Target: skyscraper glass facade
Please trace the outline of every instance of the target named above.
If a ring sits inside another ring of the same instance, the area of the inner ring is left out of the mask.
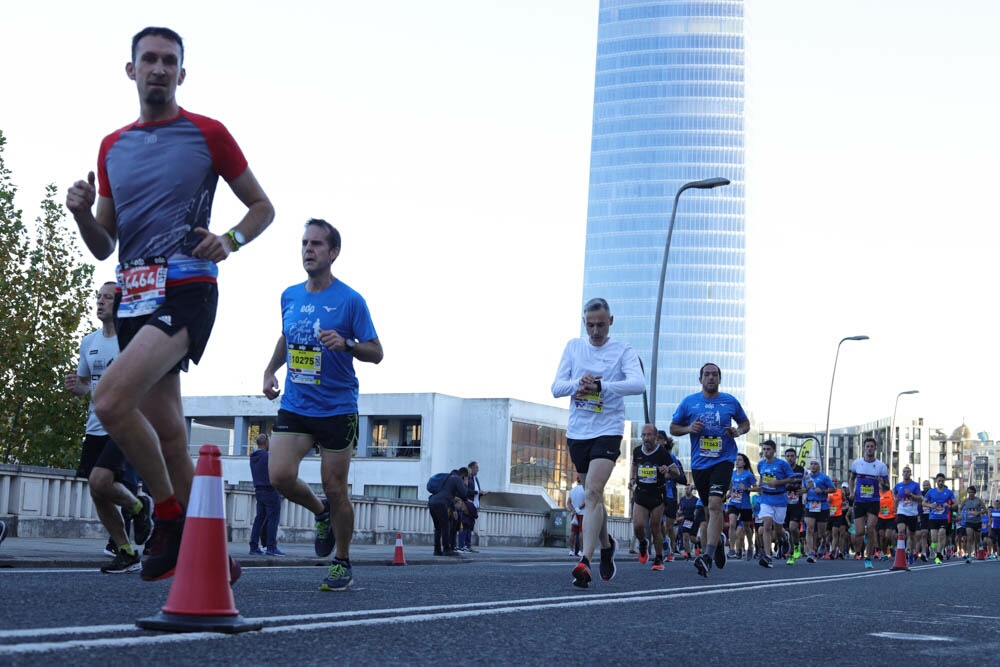
[[[727,177],[732,184],[712,190],[689,189],[680,197],[666,276],[659,343],[656,421],[664,430],[681,398],[698,390],[698,370],[707,360],[719,364],[723,373],[722,389],[742,399],[745,385],[744,56],[743,1],[600,0],[583,300],[599,296],[609,300],[614,318],[611,335],[628,341],[638,352],[649,376],[655,311],[661,264],[674,195],[684,183],[714,177]],[[627,401],[627,417],[639,426],[644,422],[642,396]]]

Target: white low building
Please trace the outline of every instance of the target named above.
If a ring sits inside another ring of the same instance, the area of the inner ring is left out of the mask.
[[[574,472],[564,441],[569,410],[507,398],[467,399],[435,393],[359,395],[359,438],[349,477],[352,495],[383,498],[426,499],[425,481],[432,475],[478,461],[480,486],[489,494],[482,500],[485,505],[539,510],[565,506],[565,494],[573,486]],[[184,397],[183,404],[193,456],[202,444],[218,444],[224,455],[224,479],[231,484],[252,481],[247,456],[254,449],[253,440],[259,432],[271,432],[280,403],[261,396]],[[607,491],[613,515],[625,512],[626,487],[630,448],[623,442],[623,453]],[[303,462],[300,477],[309,484],[320,484],[318,456],[310,456]]]

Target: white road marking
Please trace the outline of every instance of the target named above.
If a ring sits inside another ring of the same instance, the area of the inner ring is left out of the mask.
[[[948,642],[958,641],[955,638],[942,636],[887,632],[881,632],[879,633],[870,633],[870,636],[882,638],[910,641],[925,641]]]
[[[582,591],[562,596],[413,607],[312,614],[244,618],[249,622],[258,621],[271,624],[259,632],[271,634],[334,628],[410,623],[556,609],[603,606],[614,604],[688,598],[722,594],[736,590],[744,591],[770,589],[892,575],[898,574],[890,570],[877,570],[833,575],[815,576],[779,581],[748,582],[744,581],[690,586],[680,590],[674,588],[604,593],[586,593]],[[82,649],[152,645],[225,638],[227,633],[190,633],[145,635],[0,645],[0,656]],[[0,638],[31,638],[61,634],[86,635],[139,631],[134,625],[106,625],[102,626],[76,626],[0,631]],[[957,564],[917,567],[914,572],[935,570]]]

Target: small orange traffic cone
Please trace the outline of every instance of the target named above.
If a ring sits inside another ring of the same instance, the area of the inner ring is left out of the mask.
[[[906,553],[905,532],[898,535],[895,557],[893,566],[891,567],[891,571],[910,571],[908,565]]]
[[[392,565],[406,565],[406,563],[403,552],[403,544],[401,535],[398,531],[396,538],[394,556],[392,563]]]
[[[239,615],[230,585],[230,559],[228,555],[225,521],[225,501],[219,448],[213,445],[203,445],[200,450],[189,501],[175,574],[166,603],[157,615],[136,621],[136,626],[146,629],[179,632],[219,632],[234,633],[262,629],[262,622],[248,622]]]

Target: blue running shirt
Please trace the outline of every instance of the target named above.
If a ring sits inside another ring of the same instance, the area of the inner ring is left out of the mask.
[[[700,434],[689,433],[691,448],[691,470],[705,469],[711,467],[722,461],[735,461],[738,450],[735,438],[724,434],[724,428],[749,420],[737,398],[722,392],[711,398],[706,398],[699,392],[686,397],[677,408],[672,418],[672,423],[686,427],[699,420],[705,425]]]
[[[318,293],[307,292],[306,282],[286,288],[281,297],[282,329],[288,349],[286,358],[287,374],[280,407],[297,414],[312,417],[327,417],[358,412],[358,384],[353,365],[353,357],[348,351],[332,351],[321,344],[318,338],[320,329],[337,331],[342,337],[366,342],[378,338],[366,303],[361,295],[336,278],[327,289]]]

